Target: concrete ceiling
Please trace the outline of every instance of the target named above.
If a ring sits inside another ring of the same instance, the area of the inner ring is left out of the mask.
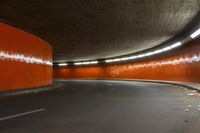
[[[54,52],[54,62],[89,60],[95,59],[106,58],[128,54],[144,50],[158,45],[166,41],[181,32],[187,24],[193,20],[200,10],[200,0],[59,0],[1,0],[0,9],[0,20],[7,23],[23,29],[40,37],[47,41],[53,46]]]

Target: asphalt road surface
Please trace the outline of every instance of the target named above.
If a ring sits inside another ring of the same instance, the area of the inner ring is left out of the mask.
[[[66,81],[62,81],[63,86],[56,90],[39,93],[18,96],[3,98],[0,99],[0,133],[200,133],[200,96],[197,92],[180,87],[155,83],[151,83],[128,81],[80,80],[70,80]]]

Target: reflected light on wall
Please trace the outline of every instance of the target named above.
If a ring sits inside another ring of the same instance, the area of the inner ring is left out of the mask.
[[[164,61],[153,61],[149,63],[138,64],[130,65],[129,66],[124,68],[125,69],[119,69],[113,72],[113,74],[118,73],[125,71],[131,70],[134,69],[146,68],[153,67],[151,68],[160,67],[166,65],[175,65],[183,63],[193,63],[200,62],[200,52],[199,55],[194,55],[190,57],[180,58],[172,60]]]
[[[12,54],[7,52],[1,51],[0,52],[0,59],[6,60],[6,59],[18,61],[28,63],[34,64],[33,63],[37,64],[50,65],[50,66],[52,65],[52,61],[42,59],[42,58],[35,57],[31,56],[27,56],[22,54]]]

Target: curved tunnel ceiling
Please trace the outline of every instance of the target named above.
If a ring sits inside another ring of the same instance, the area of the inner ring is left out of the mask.
[[[61,1],[53,0],[2,0],[0,6],[0,20],[7,23],[23,29],[32,33],[48,41],[53,46],[54,52],[54,62],[78,61],[83,60],[90,60],[120,56],[144,50],[154,47],[168,40],[182,31],[195,17],[199,13],[200,7],[200,0],[65,0]]]

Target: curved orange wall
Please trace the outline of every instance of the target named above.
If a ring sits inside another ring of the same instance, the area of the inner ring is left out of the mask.
[[[57,67],[59,66],[54,67],[54,77],[57,78],[119,78],[140,79],[163,80],[185,81],[188,82],[200,82],[200,39],[197,39],[197,40],[190,42],[186,44],[180,48],[146,59],[127,63],[119,64],[108,65],[77,67]]]
[[[52,65],[50,65],[50,62],[52,62],[52,49],[48,43],[33,35],[10,26],[6,24],[0,23],[0,90],[7,90],[22,89],[43,86],[48,85],[52,83]]]

